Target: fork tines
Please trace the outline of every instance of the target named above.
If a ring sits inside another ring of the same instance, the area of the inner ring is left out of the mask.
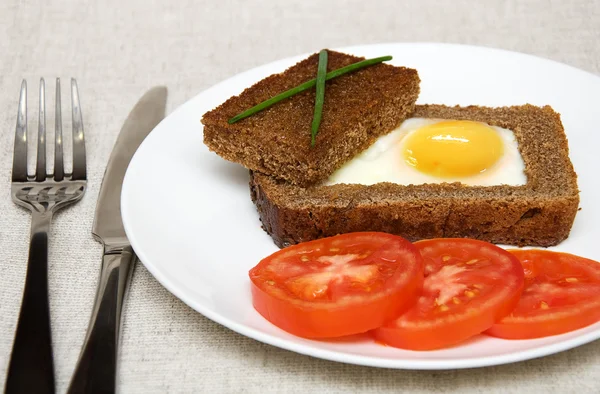
[[[30,177],[27,171],[27,85],[26,80],[22,80],[18,110],[13,161],[12,182],[25,182],[29,180],[41,182],[51,178],[58,182],[65,179],[72,180],[86,180],[86,166],[85,145],[82,116],[77,83],[75,79],[71,78],[71,93],[73,149],[73,170],[71,174],[66,174],[64,169],[63,150],[62,121],[61,100],[60,79],[56,78],[55,123],[55,141],[54,174],[47,174],[46,163],[46,127],[45,104],[45,82],[43,77],[40,81],[39,96],[39,116],[37,146],[37,155],[35,175]]]

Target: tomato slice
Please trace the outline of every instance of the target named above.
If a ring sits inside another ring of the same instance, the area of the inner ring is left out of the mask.
[[[415,243],[424,258],[425,272],[422,295],[414,306],[398,318],[377,329],[373,333],[378,340],[395,347],[416,350],[429,350],[456,344],[487,329],[514,308],[520,296],[524,282],[523,268],[516,257],[506,251],[490,243],[467,239],[432,239]]]
[[[574,255],[543,250],[511,250],[510,252],[520,259],[523,266],[525,275],[525,286],[521,298],[513,311],[491,327],[486,333],[493,336],[510,339],[529,339],[559,334],[581,328],[600,320],[600,263]]]
[[[415,302],[423,280],[423,262],[417,248],[404,238],[384,233],[370,232],[358,232],[345,234],[303,243],[285,248],[264,259],[249,272],[254,307],[264,317],[277,326],[295,335],[310,338],[327,338],[362,333],[377,327],[400,314]]]

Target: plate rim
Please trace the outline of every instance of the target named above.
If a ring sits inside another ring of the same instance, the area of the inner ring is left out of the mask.
[[[211,320],[241,335],[282,349],[309,356],[342,363],[373,367],[409,370],[444,370],[487,367],[534,359],[561,352],[600,339],[600,327],[596,330],[562,341],[520,351],[499,355],[468,357],[457,359],[393,359],[353,354],[315,347],[274,336],[249,326],[233,321],[195,301],[189,297],[160,270],[157,265],[152,263],[142,249],[136,252],[138,258],[155,279],[168,291],[191,308]],[[368,47],[393,46],[435,46],[454,47],[476,51],[491,51],[506,56],[517,56],[550,63],[600,80],[600,76],[588,71],[554,60],[534,55],[500,48],[453,43],[421,42],[383,42],[373,44],[355,45],[331,49],[350,53]],[[169,118],[174,117],[196,101],[201,96],[209,94],[235,79],[243,78],[264,68],[295,61],[311,54],[303,53],[262,64],[231,76],[212,85],[193,96],[177,107],[162,120],[138,148],[131,160],[132,164],[152,137],[153,133]],[[125,219],[128,215],[125,200],[131,184],[128,167],[123,183],[121,201],[123,224],[128,238],[135,251],[138,241],[129,221]]]

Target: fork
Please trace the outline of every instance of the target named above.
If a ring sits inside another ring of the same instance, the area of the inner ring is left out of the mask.
[[[20,393],[54,393],[55,389],[48,291],[48,234],[53,214],[58,210],[81,199],[86,191],[86,160],[82,116],[76,79],[71,79],[71,91],[73,150],[73,169],[71,174],[65,173],[63,150],[60,79],[56,79],[55,124],[55,147],[54,174],[48,174],[46,168],[45,84],[43,77],[40,81],[39,96],[39,116],[35,175],[29,176],[27,166],[27,85],[24,79],[21,86],[15,135],[11,191],[12,200],[18,205],[30,210],[32,215],[29,254],[23,297],[11,355],[5,389],[5,394]]]

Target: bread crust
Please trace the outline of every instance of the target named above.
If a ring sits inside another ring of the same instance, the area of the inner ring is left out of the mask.
[[[435,105],[417,105],[412,117],[475,120],[513,130],[525,165],[527,183],[522,186],[467,186],[456,183],[413,185],[406,186],[383,182],[371,186],[343,184],[302,188],[256,172],[251,172],[250,181],[251,197],[257,208],[264,228],[280,248],[305,241],[353,231],[381,231],[400,235],[412,241],[440,237],[468,237],[496,243],[523,246],[553,246],[568,237],[579,205],[579,195],[576,175],[569,157],[568,143],[559,115],[550,107],[537,107],[530,105],[495,108],[472,106],[467,107]]]
[[[308,186],[325,179],[345,162],[373,143],[376,138],[391,131],[412,113],[419,91],[419,78],[416,70],[387,64],[378,64],[339,77],[327,82],[322,119],[314,148],[309,145],[315,98],[314,89],[298,94],[252,116],[233,124],[228,124],[228,119],[261,102],[311,79],[315,78],[318,65],[318,54],[314,54],[281,73],[269,76],[205,114],[201,120],[204,126],[204,143],[213,151],[227,160],[239,163],[247,168],[282,179],[297,185]],[[365,59],[329,50],[328,72]]]

